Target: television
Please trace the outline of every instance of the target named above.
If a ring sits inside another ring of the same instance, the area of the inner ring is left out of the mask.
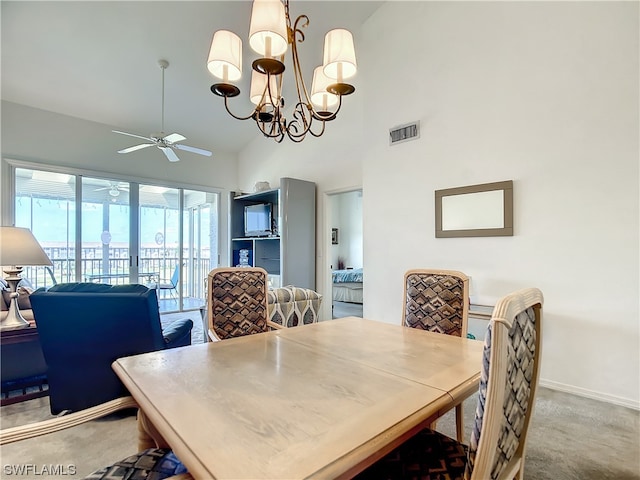
[[[244,233],[245,237],[258,237],[271,235],[272,231],[272,206],[269,202],[263,204],[247,205],[244,209]]]

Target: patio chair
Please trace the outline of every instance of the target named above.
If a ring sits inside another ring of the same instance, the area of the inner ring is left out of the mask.
[[[160,291],[164,290],[168,290],[173,298],[176,299],[178,298],[177,292],[177,288],[179,281],[179,277],[180,273],[179,269],[179,265],[176,265],[173,272],[171,277],[168,281],[166,280],[160,280],[155,287],[158,291],[158,297],[160,297]]]
[[[533,412],[536,390],[538,382],[541,351],[541,331],[543,296],[539,289],[527,288],[513,293],[499,300],[494,309],[486,334],[481,375],[474,426],[468,446],[430,429],[424,429],[355,477],[359,480],[389,478],[446,478],[452,480],[523,479],[527,432]]]
[[[402,317],[402,324],[408,327],[417,328],[429,331],[463,337],[467,337],[469,300],[469,279],[463,272],[449,270],[420,269],[413,269],[406,272],[404,278],[404,294],[405,304]],[[464,420],[462,402],[456,405],[456,428],[458,441],[462,442],[464,438]],[[434,423],[431,428],[436,428]]]
[[[207,294],[208,337],[212,342],[234,337],[266,332],[272,327],[277,329],[283,326],[274,323],[269,320],[267,298],[267,273],[264,269],[255,267],[220,267],[212,270],[208,275]]]

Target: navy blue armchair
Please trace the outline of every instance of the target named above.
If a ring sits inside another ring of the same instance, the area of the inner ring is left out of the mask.
[[[65,410],[78,411],[130,394],[112,370],[111,365],[117,358],[164,349],[190,345],[193,322],[189,319],[175,321],[163,331],[161,326],[156,291],[141,285],[110,285],[87,283],[67,283],[36,291],[30,297],[32,307],[47,368],[51,413],[55,415]]]

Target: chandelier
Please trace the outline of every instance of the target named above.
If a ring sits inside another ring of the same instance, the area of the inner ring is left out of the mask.
[[[219,30],[214,33],[207,63],[208,70],[222,82],[211,85],[211,93],[223,97],[226,110],[234,118],[240,120],[253,119],[263,135],[280,143],[286,136],[295,142],[301,142],[308,133],[316,137],[322,136],[325,129],[325,122],[335,119],[342,104],[342,97],[355,91],[354,86],[344,81],[355,75],[357,68],[352,34],[346,29],[332,29],[324,37],[323,65],[315,67],[310,95],[307,89],[301,71],[296,44],[304,41],[303,29],[309,25],[309,18],[300,14],[292,25],[289,13],[289,0],[253,0],[249,37],[249,45],[260,57],[253,61],[249,99],[256,106],[248,116],[242,117],[231,112],[228,99],[240,95],[240,89],[232,83],[239,80],[242,74],[242,41],[239,36],[229,30]],[[293,108],[290,119],[285,118],[285,101],[282,96],[283,74],[285,70],[284,57],[290,44],[291,48],[293,75],[298,99]]]

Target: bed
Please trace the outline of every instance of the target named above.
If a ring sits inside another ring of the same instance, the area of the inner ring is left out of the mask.
[[[332,273],[332,278],[333,286],[332,291],[333,293],[332,297],[334,301],[348,302],[353,303],[363,303],[363,268],[355,268],[357,269],[335,270]]]

